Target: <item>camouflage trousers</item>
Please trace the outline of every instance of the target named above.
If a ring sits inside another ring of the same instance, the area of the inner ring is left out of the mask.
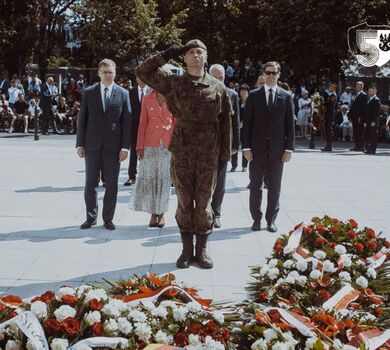
[[[178,129],[176,126],[175,134],[170,147],[172,153],[171,164],[171,174],[177,195],[178,203],[176,214],[176,220],[180,230],[181,234],[194,234],[207,235],[212,232],[214,221],[214,215],[210,204],[216,183],[220,148],[218,135],[215,129],[202,131],[198,131],[186,129]]]

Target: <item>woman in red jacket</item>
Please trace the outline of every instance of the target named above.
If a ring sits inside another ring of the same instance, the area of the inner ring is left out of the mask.
[[[162,227],[165,225],[164,214],[168,209],[171,187],[170,164],[171,154],[168,148],[172,136],[174,125],[174,119],[165,102],[165,97],[156,91],[152,92],[144,96],[142,102],[136,150],[140,162],[136,185],[134,189],[130,201],[129,206],[132,210],[147,212],[151,214],[149,227]]]

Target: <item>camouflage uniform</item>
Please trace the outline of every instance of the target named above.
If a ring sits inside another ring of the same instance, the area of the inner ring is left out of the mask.
[[[216,182],[218,161],[226,162],[230,159],[231,139],[231,117],[232,109],[229,98],[223,83],[206,73],[200,78],[192,76],[185,72],[182,76],[171,74],[159,68],[167,63],[161,55],[157,54],[148,59],[136,69],[136,75],[147,84],[164,95],[169,109],[176,118],[176,123],[169,149],[172,153],[171,172],[177,195],[178,203],[176,218],[181,234],[198,235],[207,235],[212,232],[214,217],[211,209],[210,202]]]

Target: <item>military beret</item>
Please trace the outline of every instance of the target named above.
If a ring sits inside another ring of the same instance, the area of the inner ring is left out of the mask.
[[[193,39],[193,40],[188,41],[184,46],[182,50],[182,54],[184,55],[188,50],[195,48],[201,48],[207,51],[207,47],[205,45],[201,40],[197,39]]]

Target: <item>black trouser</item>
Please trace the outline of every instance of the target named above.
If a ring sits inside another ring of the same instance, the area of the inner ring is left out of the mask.
[[[129,162],[128,175],[130,180],[134,180],[136,179],[137,169],[137,159],[136,144],[132,144],[130,150]]]
[[[101,171],[103,172],[105,181],[105,193],[103,201],[103,212],[102,216],[104,221],[108,221],[113,219],[117,200],[118,186],[118,180],[120,165],[118,157],[119,157],[119,152],[111,152],[102,150],[100,151],[87,151],[85,159],[86,169],[86,178],[84,194],[88,220],[96,220],[98,213],[97,189]]]
[[[254,221],[261,221],[263,215],[261,210],[262,194],[262,187],[265,174],[267,174],[267,191],[268,189],[267,199],[266,220],[268,224],[273,223],[276,219],[279,209],[279,199],[281,188],[281,183],[283,168],[282,155],[277,155],[277,156],[266,154],[259,155],[254,155],[253,161],[249,162],[249,172],[250,182],[249,186],[250,192],[249,200],[251,216]]]
[[[236,153],[231,156],[231,163],[233,168],[237,168],[238,162],[238,150]],[[242,168],[246,168],[248,166],[248,162],[244,156],[242,154]]]
[[[221,215],[221,209],[224,196],[225,192],[226,178],[227,166],[228,162],[219,162],[218,165],[218,170],[216,186],[212,197],[211,207],[212,207],[215,217],[220,217]]]
[[[366,151],[373,152],[375,153],[376,151],[378,139],[377,125],[373,126],[371,126],[369,121],[369,123],[367,123],[364,130],[365,148]]]
[[[330,149],[332,149],[332,120],[329,118],[328,117],[325,121],[325,134],[326,144],[325,148]]]
[[[57,130],[56,120],[53,109],[52,107],[44,107],[46,108],[42,108],[42,116],[41,114],[42,121],[42,131],[43,133],[47,133],[48,131],[48,127],[49,121],[50,121],[53,131],[54,132],[58,131]]]
[[[364,144],[364,126],[363,122],[359,122],[357,118],[356,118],[352,121],[353,127],[353,136],[356,150],[357,149],[363,150]]]

